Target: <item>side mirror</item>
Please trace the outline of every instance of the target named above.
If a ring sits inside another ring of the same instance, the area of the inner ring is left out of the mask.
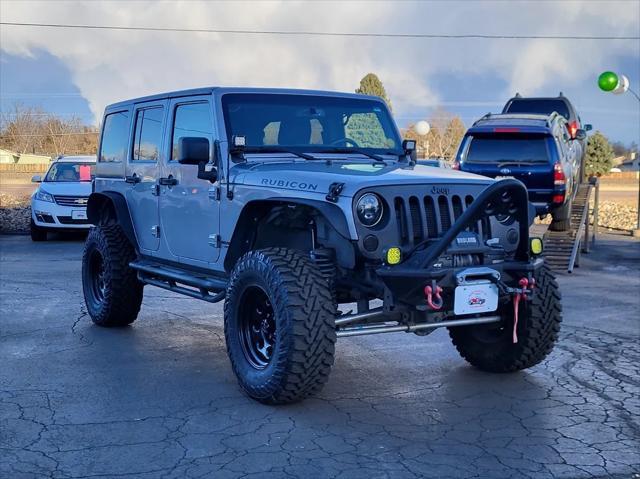
[[[575,139],[580,140],[584,140],[587,138],[587,134],[585,130],[583,129],[579,129],[576,131],[575,138]]]
[[[41,183],[42,181],[42,179],[40,175],[35,175],[31,178],[31,182],[36,183]]]
[[[215,183],[217,180],[217,170],[216,165],[219,165],[221,160],[220,157],[220,152],[219,139],[214,142],[214,162],[209,162],[201,161],[198,165],[198,171],[197,178],[205,180],[211,183]]]
[[[178,148],[178,161],[180,164],[199,165],[201,162],[208,163],[210,158],[209,151],[209,141],[207,138],[199,137],[183,137],[179,139]]]
[[[214,164],[210,163],[200,162],[198,165],[198,171],[197,178],[209,181],[211,183],[215,183],[217,180],[217,169]]]
[[[584,130],[587,131],[591,131],[592,129],[592,125],[590,124],[585,124],[584,126]]]

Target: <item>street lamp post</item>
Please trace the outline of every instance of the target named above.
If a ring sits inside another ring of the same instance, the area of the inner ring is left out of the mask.
[[[598,79],[598,85],[601,90],[606,92],[610,92],[614,94],[622,94],[629,91],[640,103],[640,96],[629,87],[629,79],[624,75],[619,75],[610,71],[606,71],[601,74]],[[631,232],[634,237],[640,238],[640,164],[639,162],[637,175],[639,180],[637,214],[636,228]]]

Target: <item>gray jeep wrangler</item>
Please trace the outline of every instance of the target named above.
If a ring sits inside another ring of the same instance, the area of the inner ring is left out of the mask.
[[[83,289],[89,316],[99,326],[124,326],[133,322],[139,313],[146,284],[214,303],[224,300],[224,325],[228,355],[241,387],[251,397],[266,403],[291,403],[318,392],[326,381],[333,363],[335,342],[340,337],[403,331],[423,335],[447,326],[453,343],[468,362],[485,371],[510,372],[533,366],[545,358],[557,339],[561,317],[560,295],[554,277],[540,257],[542,243],[528,233],[534,213],[522,183],[509,179],[499,181],[452,170],[416,165],[414,142],[402,140],[385,103],[378,98],[360,95],[307,91],[222,88],[203,88],[135,99],[107,106],[103,120],[96,174],[86,213],[93,226],[85,244],[82,273]]]

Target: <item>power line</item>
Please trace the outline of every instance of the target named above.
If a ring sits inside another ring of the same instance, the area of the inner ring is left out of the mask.
[[[433,39],[540,39],[563,40],[640,40],[640,36],[600,36],[590,35],[586,36],[572,35],[506,35],[484,34],[439,34],[405,33],[339,32],[262,30],[239,30],[204,28],[141,27],[105,25],[70,24],[31,23],[15,22],[0,22],[0,25],[24,27],[73,29],[108,30],[129,31],[164,32],[233,34],[244,35],[264,35],[297,36],[349,37],[386,38]]]

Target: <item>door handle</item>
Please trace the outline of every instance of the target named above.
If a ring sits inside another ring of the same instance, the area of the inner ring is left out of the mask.
[[[167,177],[163,177],[159,178],[158,182],[160,185],[167,186],[174,186],[178,184],[178,180],[172,176]]]
[[[135,172],[133,175],[129,176],[125,176],[125,181],[126,183],[135,184],[140,182],[142,180],[141,179]]]

